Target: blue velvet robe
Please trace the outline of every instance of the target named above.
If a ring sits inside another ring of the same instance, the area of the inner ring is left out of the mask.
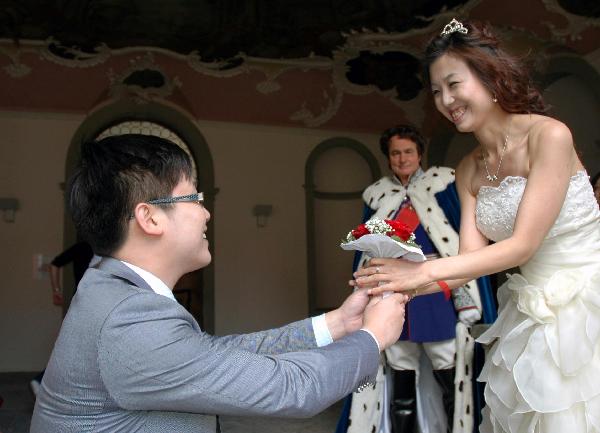
[[[439,205],[453,229],[458,233],[460,226],[460,202],[454,181],[445,190],[435,194],[436,199]],[[497,317],[497,307],[489,277],[485,276],[477,279],[482,308],[482,317],[481,322],[485,324],[493,323]],[[483,351],[479,344],[476,344],[474,359],[474,372],[473,395],[475,408],[474,413],[474,433],[478,432],[480,420],[480,414],[481,408],[485,405],[483,395],[483,384],[475,381],[483,365],[484,357]],[[348,428],[348,422],[352,396],[350,395],[345,400],[341,415],[336,428],[336,433],[346,433]],[[367,221],[375,212],[365,204],[363,211],[363,223]],[[354,257],[353,270],[356,270],[360,261],[361,253],[357,252]],[[412,303],[422,298],[428,298],[424,296],[413,299]],[[454,335],[455,329],[452,325],[452,332]],[[443,296],[443,294],[439,293],[434,295],[436,295]]]

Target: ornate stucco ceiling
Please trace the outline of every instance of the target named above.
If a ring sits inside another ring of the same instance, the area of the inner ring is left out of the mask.
[[[24,102],[33,105],[54,99],[61,109],[86,111],[105,97],[170,98],[199,117],[318,126],[344,127],[344,123],[331,120],[343,112],[349,124],[364,130],[374,120],[367,117],[363,126],[359,120],[376,107],[393,112],[374,115],[383,122],[402,118],[422,124],[426,96],[419,75],[419,56],[425,42],[454,16],[489,21],[501,32],[516,51],[525,52],[530,48],[536,54],[563,51],[597,59],[600,35],[600,3],[596,0],[529,0],[525,6],[522,0],[423,0],[417,1],[361,0],[286,0],[0,0],[0,64],[13,86],[22,86],[24,95],[37,86],[39,91],[26,97]],[[76,87],[78,79],[98,87],[87,100],[80,92],[64,89],[62,99],[80,99],[61,102],[47,87],[38,85],[40,79],[60,84],[61,77],[69,76],[69,84]],[[24,103],[16,89],[0,91],[0,106],[7,108]],[[228,109],[220,112],[197,106],[195,100],[208,98],[224,99]],[[244,109],[235,102],[241,95],[249,104],[249,109],[263,115],[234,113]],[[214,78],[229,80],[219,82],[222,92],[215,94]],[[69,68],[78,70],[78,75],[67,72]]]
[[[77,47],[89,53],[102,44],[114,49],[136,46],[149,46],[162,48],[182,54],[194,52],[207,61],[233,59],[241,52],[251,57],[268,58],[301,58],[313,55],[332,57],[333,51],[344,44],[343,32],[361,28],[378,29],[388,32],[400,32],[427,27],[436,13],[465,4],[466,0],[379,1],[315,0],[205,0],[201,1],[175,0],[2,0],[4,11],[0,36],[14,40],[27,39],[45,40],[52,37],[65,47]]]

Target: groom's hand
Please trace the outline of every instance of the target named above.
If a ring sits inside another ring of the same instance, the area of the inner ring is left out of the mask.
[[[405,295],[398,293],[394,293],[384,297],[378,296],[373,296],[365,311],[363,328],[371,332],[377,340],[379,346],[382,351],[396,342],[399,338],[403,328],[405,317],[405,306],[409,298]]]
[[[338,309],[326,313],[326,323],[333,339],[336,340],[344,336],[360,329],[363,325],[363,314],[366,307],[369,302],[369,297],[366,289],[360,289],[351,294]]]
[[[357,331],[362,328],[368,329],[376,338],[382,350],[395,342],[399,337],[404,323],[405,305],[409,297],[399,293],[388,296],[383,300],[381,296],[373,297],[368,296],[366,289],[358,289],[344,301],[338,309],[326,313],[326,323],[333,339],[336,340],[346,335]]]

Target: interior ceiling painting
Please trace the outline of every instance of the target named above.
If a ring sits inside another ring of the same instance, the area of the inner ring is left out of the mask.
[[[377,131],[396,121],[408,121],[421,125],[428,111],[427,92],[420,79],[419,56],[426,41],[454,16],[490,22],[519,50],[532,49],[536,55],[565,51],[586,58],[599,69],[600,3],[596,0],[530,0],[524,8],[522,0],[423,0],[419,1],[225,0],[0,0],[0,65],[5,75],[0,91],[0,108],[24,109],[23,103],[36,108],[86,112],[107,98],[133,97],[141,103],[150,99],[172,100],[199,118],[314,127],[348,128]]]

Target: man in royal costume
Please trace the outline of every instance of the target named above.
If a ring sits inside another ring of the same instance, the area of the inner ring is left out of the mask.
[[[484,323],[491,323],[495,318],[496,309],[488,278],[482,278],[452,291],[452,298],[447,300],[442,292],[416,297],[407,305],[406,320],[400,340],[386,351],[386,362],[381,368],[378,386],[369,391],[353,395],[348,426],[344,425],[344,416],[337,432],[360,433],[367,431],[402,433],[413,433],[418,414],[420,422],[431,424],[427,431],[469,432],[473,427],[472,364],[473,343],[467,328],[482,318]],[[388,160],[392,175],[384,177],[368,187],[363,194],[365,205],[363,222],[373,217],[403,221],[415,233],[416,240],[429,260],[458,254],[459,241],[458,234],[460,218],[460,207],[454,181],[454,170],[446,167],[432,167],[425,171],[420,167],[426,141],[413,126],[402,125],[385,130],[380,139],[381,150]],[[427,375],[431,372],[441,391],[442,405],[430,399],[428,393],[418,393],[416,388],[427,389]],[[369,257],[359,252],[355,258],[355,269],[363,266]],[[436,421],[445,414],[448,422],[445,426]],[[421,359],[422,352],[428,359],[428,364]],[[457,339],[457,331],[462,338]]]

